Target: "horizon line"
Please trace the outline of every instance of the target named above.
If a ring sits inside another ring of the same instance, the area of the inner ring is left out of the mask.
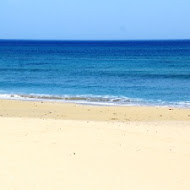
[[[189,41],[190,39],[0,39],[0,41]]]

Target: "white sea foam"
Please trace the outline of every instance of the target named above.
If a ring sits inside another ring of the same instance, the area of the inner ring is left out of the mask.
[[[158,100],[157,101],[151,100],[145,100],[137,98],[132,98],[121,96],[108,96],[82,95],[64,95],[62,96],[58,95],[38,94],[0,94],[0,99],[10,99],[15,100],[42,101],[52,101],[61,102],[76,103],[80,104],[101,105],[105,105],[109,106],[113,105],[118,106],[167,106],[179,107],[190,108],[190,101],[178,102],[169,102]]]

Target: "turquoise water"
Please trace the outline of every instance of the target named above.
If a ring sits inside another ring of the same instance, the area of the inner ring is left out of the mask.
[[[190,107],[190,41],[93,41],[12,41],[0,40],[0,98],[13,99],[41,100],[71,102],[105,105],[169,105],[186,107]]]

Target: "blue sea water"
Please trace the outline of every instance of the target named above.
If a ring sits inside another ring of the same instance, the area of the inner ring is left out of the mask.
[[[83,41],[27,41],[5,40],[0,40],[0,98],[12,99],[45,100],[94,104],[113,105],[170,105],[175,106],[190,107],[190,41],[186,40],[176,41]]]

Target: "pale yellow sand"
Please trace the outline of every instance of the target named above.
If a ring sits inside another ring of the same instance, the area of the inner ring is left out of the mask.
[[[0,189],[5,190],[104,190],[183,190],[190,190],[190,123],[189,119],[190,111],[187,109],[153,108],[139,107],[124,108],[114,107],[99,107],[62,104],[10,101],[0,100]]]

